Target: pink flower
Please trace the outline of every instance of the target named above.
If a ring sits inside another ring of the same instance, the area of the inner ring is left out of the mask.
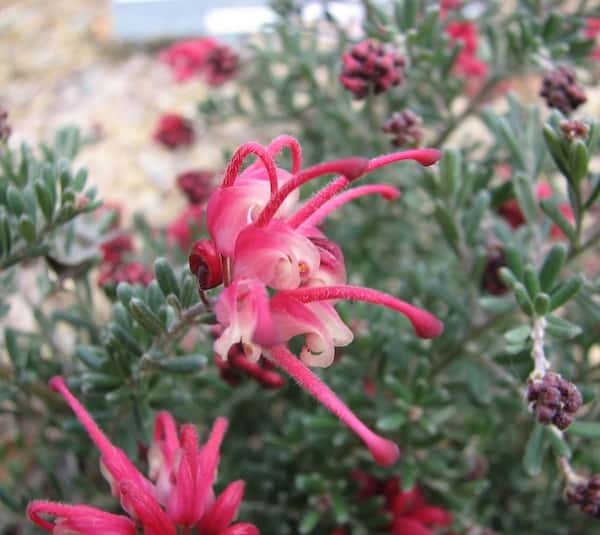
[[[167,235],[167,239],[170,244],[177,244],[182,251],[188,251],[192,245],[194,237],[202,225],[202,220],[204,213],[204,206],[200,204],[191,204],[181,212],[181,214],[171,223],[167,227],[166,231]]]
[[[131,237],[125,234],[119,234],[102,243],[100,247],[103,255],[103,262],[113,265],[119,264],[123,261],[123,257],[125,254],[134,251],[134,246]]]
[[[248,377],[253,379],[265,388],[274,389],[278,389],[285,385],[285,380],[280,374],[273,370],[274,365],[269,361],[262,359],[257,362],[251,362],[241,350],[235,345],[229,352],[227,359],[222,359],[219,355],[215,355],[215,363],[219,369],[220,377],[231,386],[237,386],[244,377]]]
[[[135,262],[123,263],[115,265],[110,265],[102,269],[98,278],[98,286],[103,287],[107,285],[116,285],[120,282],[126,282],[130,284],[139,284],[146,287],[154,278],[153,273],[147,269],[145,265],[139,262]]]
[[[160,119],[153,136],[155,141],[170,149],[175,149],[180,147],[189,146],[193,144],[195,136],[192,123],[179,114],[172,113],[163,115]]]
[[[252,142],[242,146],[234,155],[226,170],[222,185],[211,196],[207,205],[207,224],[212,243],[203,240],[195,245],[190,256],[190,268],[199,278],[201,288],[206,289],[224,282],[225,287],[217,297],[215,312],[222,329],[214,343],[214,350],[220,360],[227,360],[233,349],[238,361],[242,356],[254,364],[263,356],[285,371],[352,429],[365,443],[379,464],[392,464],[399,455],[397,446],[368,429],[307,366],[325,367],[333,364],[335,348],[349,344],[354,336],[333,308],[337,300],[348,299],[383,305],[399,312],[408,318],[418,336],[429,338],[441,334],[443,326],[433,315],[388,295],[371,289],[346,285],[346,269],[340,248],[316,228],[329,214],[354,198],[376,193],[391,201],[400,193],[389,185],[371,185],[340,192],[353,181],[368,172],[401,160],[414,160],[424,165],[431,165],[440,158],[439,150],[425,149],[394,153],[370,160],[351,158],[323,163],[301,170],[301,151],[298,142],[290,136],[280,136],[266,148]],[[303,205],[298,202],[300,185],[329,173],[341,174]],[[289,172],[276,166],[274,159],[283,148],[289,148],[292,154],[292,168]],[[285,347],[290,339],[300,335],[304,336],[304,344],[298,358]],[[240,174],[242,161],[251,153],[259,159]]]
[[[466,78],[476,79],[483,78],[487,75],[488,70],[488,66],[477,57],[479,35],[477,26],[473,22],[467,21],[452,21],[447,25],[446,30],[452,43],[460,42],[464,45],[456,60],[455,69],[458,73]]]
[[[203,170],[191,170],[177,176],[176,182],[179,189],[187,198],[190,204],[202,204],[208,199],[214,188],[213,183],[214,172]]]
[[[600,36],[600,18],[588,18],[586,22],[586,26],[585,33],[586,37],[590,39],[596,39],[599,34]],[[600,61],[600,45],[593,50],[591,54],[591,58],[595,60]]]
[[[237,54],[228,45],[220,45],[212,48],[206,56],[205,63],[204,76],[208,84],[214,87],[219,86],[232,79],[238,74],[239,68],[239,59]]]
[[[189,534],[191,527],[206,535],[259,535],[258,529],[250,524],[231,524],[235,517],[243,496],[244,482],[234,481],[216,498],[212,489],[219,461],[219,451],[227,425],[227,419],[217,418],[206,444],[200,446],[195,428],[190,424],[182,425],[178,433],[173,417],[167,412],[158,413],[155,422],[153,442],[148,453],[149,479],[142,475],[122,451],[111,443],[78,400],[72,395],[62,377],[55,377],[50,382],[51,387],[64,397],[101,453],[101,468],[110,485],[113,496],[119,499],[122,507],[129,516],[111,514],[86,505],[67,505],[41,500],[30,502],[26,512],[33,523],[56,535],[74,533],[85,535],[135,535],[140,524],[146,535],[177,535],[179,525]]]
[[[525,218],[516,199],[511,199],[498,207],[498,212],[514,230],[525,223]],[[536,196],[539,201],[553,196],[553,191],[549,183],[542,181],[536,186]],[[559,204],[559,210],[572,225],[574,222],[574,215],[570,205],[566,203]],[[553,224],[550,231],[550,235],[555,238],[560,239],[564,238],[564,233],[557,225]]]
[[[162,50],[159,55],[159,60],[172,68],[174,76],[177,82],[183,82],[199,74],[205,69],[207,56],[219,43],[214,39],[205,37],[180,41]]]

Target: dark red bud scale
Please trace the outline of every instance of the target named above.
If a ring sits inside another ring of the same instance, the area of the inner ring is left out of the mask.
[[[203,291],[217,286],[223,282],[220,257],[213,243],[209,240],[200,240],[193,245],[189,258],[189,265],[191,273],[198,278],[199,286]]]

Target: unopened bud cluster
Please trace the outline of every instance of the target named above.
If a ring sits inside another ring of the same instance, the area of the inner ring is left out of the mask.
[[[600,475],[595,475],[585,482],[577,484],[571,489],[567,491],[567,499],[572,503],[576,505],[584,512],[596,518],[600,518]]]
[[[395,135],[391,140],[391,144],[396,147],[410,146],[413,147],[419,146],[423,137],[422,122],[422,118],[407,108],[406,110],[394,113],[384,124],[382,128],[383,132]]]
[[[585,139],[589,131],[589,127],[584,122],[576,120],[564,120],[559,123],[559,127],[563,134],[566,140],[571,141],[578,139]]]
[[[561,65],[545,73],[543,79],[540,94],[546,101],[548,107],[560,110],[564,115],[568,115],[587,100],[584,89],[577,83],[574,71],[567,66]]]
[[[382,43],[372,40],[364,40],[356,45],[347,53],[342,56],[343,67],[340,77],[340,81],[345,88],[352,92],[356,99],[365,99],[370,92],[377,94],[383,93],[392,87],[400,85],[404,79],[404,73],[405,59]]]
[[[582,398],[581,394],[575,385],[565,380],[558,374],[551,372],[547,372],[541,380],[537,381],[530,380],[528,390],[527,397],[528,401],[532,402],[532,407],[539,422],[546,425],[554,424],[560,430],[566,429],[572,422],[574,418],[574,413],[578,410],[582,403]]]

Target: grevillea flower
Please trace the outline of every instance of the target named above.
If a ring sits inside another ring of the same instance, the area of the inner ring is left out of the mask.
[[[182,251],[188,251],[193,242],[194,236],[201,227],[204,213],[204,206],[200,204],[189,204],[176,219],[167,226],[166,231],[168,243],[177,244]]]
[[[488,66],[477,57],[477,53],[479,45],[479,34],[477,26],[472,21],[452,21],[446,26],[446,31],[449,36],[452,43],[462,43],[463,47],[456,60],[455,69],[458,73],[466,78],[472,78],[476,79],[485,78],[488,71]]]
[[[189,120],[178,114],[171,113],[161,116],[153,136],[155,141],[170,149],[175,149],[180,147],[189,146],[193,144],[195,136],[192,124]]]
[[[212,490],[219,461],[219,451],[227,425],[227,419],[218,418],[214,424],[207,442],[200,447],[195,427],[190,424],[182,425],[178,433],[175,422],[168,412],[158,413],[155,422],[153,442],[148,452],[149,478],[140,473],[122,450],[113,445],[79,401],[72,395],[62,377],[55,377],[50,382],[51,387],[64,397],[101,453],[101,468],[110,485],[113,496],[119,499],[122,507],[129,516],[108,513],[86,505],[66,505],[54,502],[37,500],[27,506],[27,515],[36,525],[56,535],[136,535],[138,525],[143,528],[145,535],[176,535],[180,533],[204,535],[260,535],[258,530],[254,525],[243,523],[230,525],[236,515],[243,496],[244,484],[241,480],[230,483],[217,498]]]
[[[384,511],[392,515],[392,521],[388,527],[389,533],[393,535],[434,535],[436,528],[449,526],[452,522],[452,515],[445,509],[428,504],[420,488],[416,485],[411,489],[407,491],[402,490],[400,478],[396,477],[383,481],[361,470],[355,470],[351,476],[359,485],[357,499],[361,501],[381,495],[385,500]]]
[[[131,237],[125,234],[119,234],[103,242],[100,246],[103,258],[103,262],[113,265],[120,264],[123,260],[124,255],[133,251],[134,247]]]
[[[316,227],[331,213],[351,200],[365,195],[378,194],[389,200],[399,197],[396,187],[380,184],[362,186],[342,192],[352,181],[368,172],[401,160],[414,160],[424,165],[431,165],[439,159],[440,152],[431,148],[384,155],[373,159],[351,158],[324,163],[301,169],[301,150],[297,141],[289,136],[280,136],[266,148],[252,142],[242,146],[234,155],[226,170],[222,184],[211,196],[207,204],[207,224],[211,240],[203,240],[195,245],[190,256],[190,269],[198,277],[201,289],[213,288],[223,282],[225,287],[217,297],[215,311],[221,330],[213,346],[218,359],[226,362],[233,350],[238,363],[242,357],[255,364],[263,356],[284,370],[354,431],[366,444],[377,461],[383,465],[394,463],[399,454],[398,446],[369,430],[307,366],[327,367],[333,363],[335,347],[345,346],[352,341],[353,335],[333,307],[340,300],[355,300],[379,304],[398,311],[408,318],[418,336],[429,339],[440,334],[444,327],[432,314],[386,294],[371,289],[347,285],[343,253]],[[305,203],[299,204],[298,187],[321,176],[332,173],[340,175]],[[274,159],[283,148],[289,148],[292,155],[292,167],[290,172],[276,166]],[[287,349],[286,344],[297,336],[304,336],[304,343],[298,358]],[[240,173],[243,160],[251,154],[258,156],[257,161]]]
[[[585,34],[587,38],[592,39],[596,39],[600,33],[600,18],[588,18],[586,22]],[[591,52],[591,58],[597,61],[600,61],[600,44]]]
[[[207,83],[212,86],[219,86],[232,79],[237,75],[239,68],[239,58],[236,52],[228,46],[221,44],[211,49],[206,57],[203,73]]]
[[[524,224],[526,220],[516,199],[510,199],[498,207],[498,212],[514,230]],[[553,196],[553,191],[549,183],[542,181],[536,186],[536,196],[539,201]],[[559,206],[559,210],[568,222],[574,223],[574,214],[569,204],[562,202]],[[558,239],[564,238],[564,233],[557,225],[553,224],[550,231],[551,237]]]
[[[207,56],[219,43],[214,39],[205,37],[180,41],[162,50],[159,55],[159,60],[172,68],[176,82],[183,82],[202,73],[206,65],[206,60]]]
[[[176,179],[177,186],[182,193],[186,196],[190,204],[201,204],[207,201],[214,188],[213,184],[214,172],[203,170],[191,170],[184,173],[179,174]]]

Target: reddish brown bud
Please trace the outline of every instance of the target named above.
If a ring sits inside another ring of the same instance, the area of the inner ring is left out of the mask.
[[[532,407],[536,414],[538,422],[547,425],[554,424],[559,430],[564,430],[573,422],[574,414],[582,404],[582,398],[580,393],[576,386],[562,378],[559,374],[548,372],[540,381],[529,381],[527,396],[528,401],[532,402]]]
[[[421,127],[422,123],[422,118],[407,108],[406,110],[394,113],[384,124],[382,128],[383,132],[394,135],[390,143],[396,147],[410,146],[411,147],[418,147],[421,143],[423,136],[423,131]]]
[[[223,280],[221,266],[221,259],[213,243],[209,240],[200,240],[193,245],[189,258],[189,263],[190,271],[198,278],[199,287],[203,290],[213,288],[221,284]]]
[[[542,83],[540,94],[546,101],[548,107],[560,110],[563,114],[568,115],[587,100],[584,89],[576,83],[575,71],[564,65],[561,65],[545,73]]]

